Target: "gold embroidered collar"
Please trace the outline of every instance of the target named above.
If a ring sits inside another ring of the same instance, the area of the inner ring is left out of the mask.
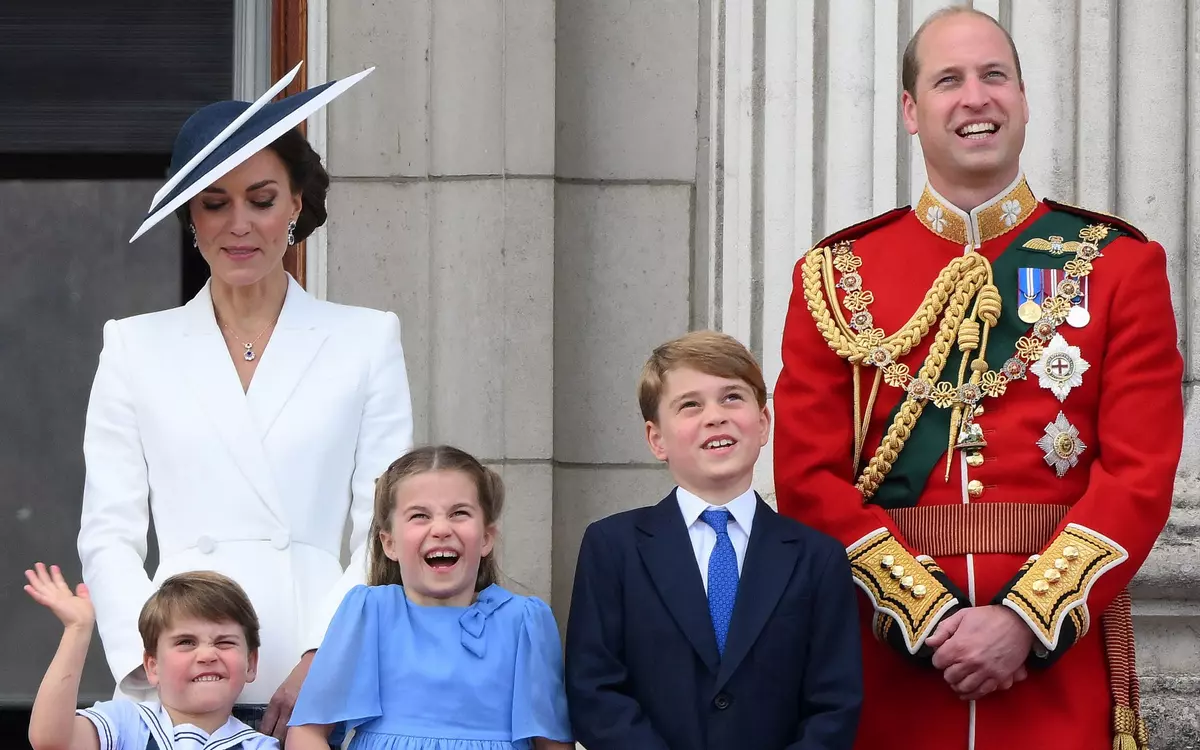
[[[976,207],[968,214],[942,197],[927,183],[916,208],[917,217],[927,229],[940,236],[968,248],[978,248],[985,242],[1000,236],[1022,224],[1036,208],[1037,202],[1022,173],[1021,172],[1009,187],[990,200]]]

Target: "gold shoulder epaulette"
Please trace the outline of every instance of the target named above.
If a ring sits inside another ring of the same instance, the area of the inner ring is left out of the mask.
[[[1148,242],[1149,238],[1144,233],[1129,222],[1121,217],[1049,199],[1042,200],[1050,208],[1090,219],[1094,221],[1114,226],[1123,233],[1142,242]]]
[[[911,206],[902,206],[840,230],[826,237],[814,245],[814,247],[829,247],[835,244],[859,239],[875,229],[893,222],[910,212]]]

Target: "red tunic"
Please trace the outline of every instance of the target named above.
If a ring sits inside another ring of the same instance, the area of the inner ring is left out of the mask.
[[[945,480],[945,455],[935,465],[915,506],[1010,503],[1071,506],[1052,532],[1050,558],[1062,559],[1067,525],[1112,546],[1103,563],[1057,585],[1082,606],[1055,611],[1046,627],[1032,627],[1054,657],[1047,666],[1031,666],[1028,680],[972,703],[960,701],[933,666],[875,637],[873,598],[860,596],[865,678],[865,703],[856,747],[866,750],[985,750],[1015,748],[1094,750],[1113,747],[1113,704],[1099,616],[1135,575],[1167,520],[1182,440],[1182,369],[1162,247],[1124,226],[1125,233],[1105,246],[1087,278],[1090,322],[1083,327],[1060,326],[1059,331],[1090,366],[1062,402],[1032,374],[1010,383],[1003,395],[985,400],[977,421],[987,442],[980,465],[970,466],[956,455]],[[802,260],[797,266],[783,341],[783,369],[776,387],[775,480],[779,511],[839,538],[849,548],[876,530],[887,529],[905,552],[918,555],[886,510],[863,500],[852,470],[854,420],[852,366],[831,349],[815,324],[802,290]],[[928,189],[917,210],[891,214],[834,236],[834,242],[853,238],[863,289],[872,292],[874,325],[890,334],[908,321],[943,268],[964,252],[962,216]],[[977,553],[936,557],[936,562],[971,605],[986,605],[1018,589],[1029,595],[1031,576],[1013,584],[1029,555]],[[1020,180],[990,206],[1022,207],[1014,226],[996,223],[996,211],[966,227],[979,238],[978,252],[993,262],[1018,235],[1050,210]],[[1060,412],[1077,430],[1084,447],[1075,464],[1059,478],[1036,443]],[[904,392],[883,384],[871,415],[860,469],[874,453]],[[927,354],[937,325],[902,361],[916,373]],[[865,405],[874,372],[864,367],[860,394]],[[1017,304],[1017,289],[999,288],[1005,307]],[[987,350],[993,369],[1014,353]],[[1077,640],[1071,633],[1071,622],[1088,632]],[[923,641],[926,633],[906,632],[908,639]],[[942,380],[955,380],[957,373],[943,372]]]

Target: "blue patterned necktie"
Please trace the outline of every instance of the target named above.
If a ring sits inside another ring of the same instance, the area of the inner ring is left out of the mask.
[[[718,652],[723,655],[736,597],[739,580],[736,555],[727,528],[730,517],[729,511],[709,509],[702,512],[701,519],[716,531],[717,539],[710,557],[708,568],[708,597],[710,613],[716,637]]]

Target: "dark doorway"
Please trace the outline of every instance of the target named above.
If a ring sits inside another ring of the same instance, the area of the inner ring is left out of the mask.
[[[25,748],[29,707],[62,632],[56,620],[23,593],[21,571],[37,561],[59,564],[73,583],[80,579],[75,544],[83,483],[82,428],[106,320],[177,306],[194,293],[207,274],[175,221],[164,221],[131,246],[129,241],[166,174],[174,135],[187,116],[201,105],[231,96],[234,1],[144,0],[98,3],[93,0],[3,0],[0,11],[0,185],[0,269],[0,478],[6,522],[0,525],[0,611],[0,748]],[[111,698],[113,686],[97,637],[89,657],[80,691],[81,705]]]

